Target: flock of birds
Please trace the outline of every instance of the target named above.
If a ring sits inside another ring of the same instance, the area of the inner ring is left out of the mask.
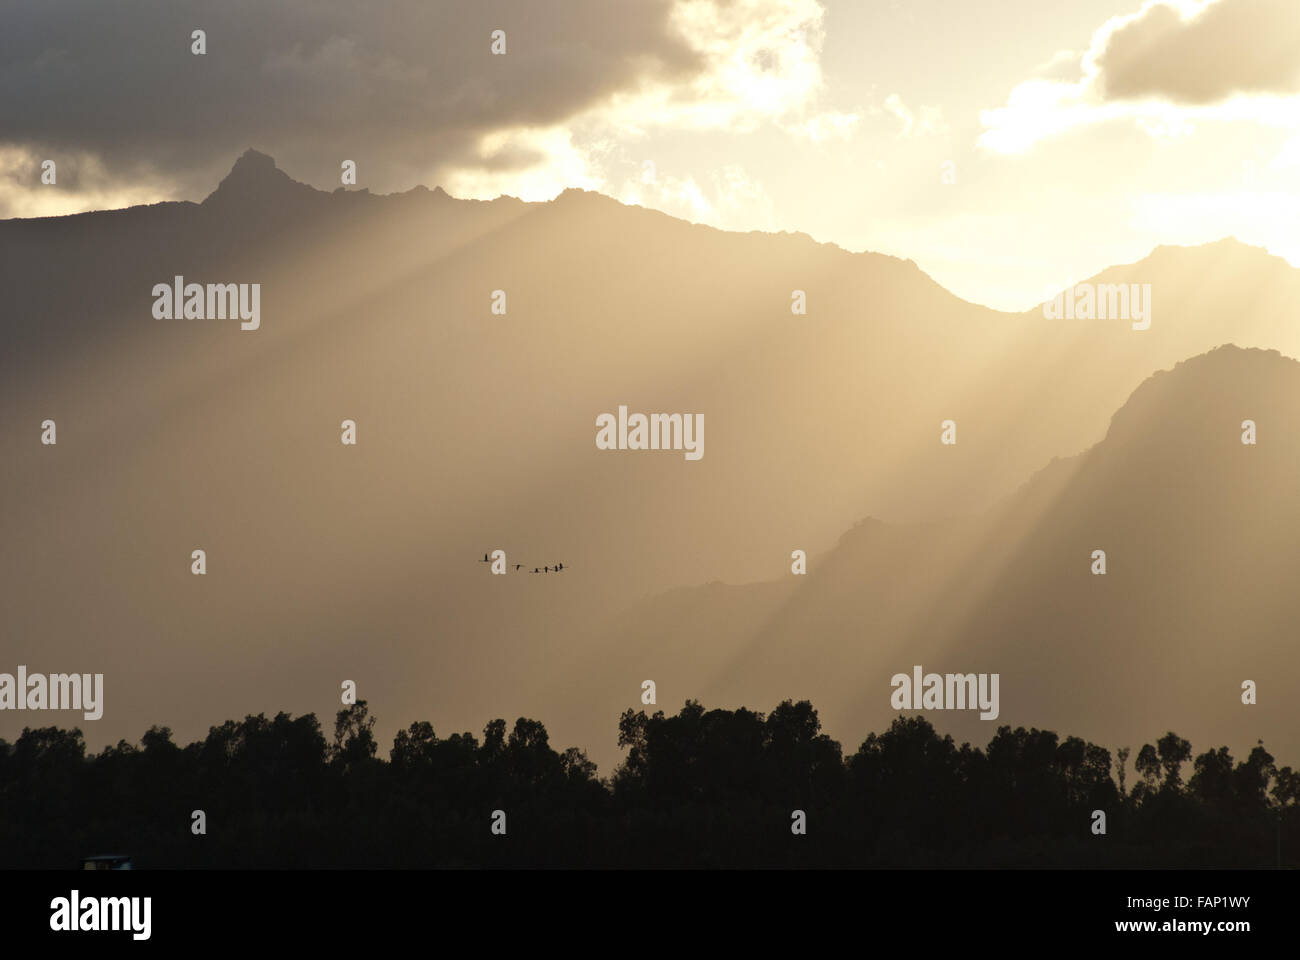
[[[561,563],[553,566],[549,566],[535,567],[531,572],[535,574],[541,573],[543,574],[551,572],[562,572],[566,567]],[[516,563],[513,566],[516,571],[526,567],[526,565]],[[491,561],[489,555],[485,553],[483,560],[479,562],[490,563]]]

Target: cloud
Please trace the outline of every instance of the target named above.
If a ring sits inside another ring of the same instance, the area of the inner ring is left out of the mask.
[[[159,172],[139,167],[137,178],[111,175],[97,156],[83,152],[60,152],[55,159],[23,146],[6,146],[0,142],[0,219],[62,216],[82,212],[88,209],[114,209],[157,201],[161,195],[174,190],[175,185]],[[53,160],[53,183],[45,183],[43,162]]]
[[[1243,120],[1281,127],[1300,126],[1300,8],[1294,0],[1212,0],[1208,3],[1152,0],[1134,14],[1110,18],[1095,31],[1074,80],[1062,72],[1072,58],[1058,53],[1038,75],[1015,86],[1003,107],[980,112],[985,129],[977,142],[984,148],[1001,153],[1019,153],[1042,139],[1076,128],[1119,119],[1131,121],[1153,137],[1187,136],[1200,120]]]
[[[595,169],[587,153],[574,144],[572,134],[561,126],[545,128],[515,128],[486,134],[479,143],[478,163],[459,165],[447,170],[438,178],[446,190],[454,196],[473,199],[490,199],[503,195],[510,195],[529,202],[551,199],[568,187],[595,190],[603,186],[603,179]]]
[[[493,131],[479,138],[473,158],[435,171],[432,178],[445,184],[453,195],[485,198],[506,191],[526,199],[547,200],[569,186],[607,191],[628,202],[648,205],[695,221],[721,226],[737,223],[727,211],[734,203],[723,198],[717,207],[696,175],[663,178],[652,191],[621,185],[608,160],[618,149],[663,134],[747,134],[768,126],[789,136],[814,142],[852,138],[860,115],[829,108],[823,103],[824,83],[820,65],[825,10],[818,0],[676,0],[668,14],[669,28],[680,40],[697,69],[689,74],[646,76],[638,84],[621,87],[548,127],[518,127]],[[485,162],[500,155],[500,144],[531,145],[530,160],[503,171],[487,170]],[[754,196],[754,219],[769,221],[770,199]],[[734,176],[731,188],[713,187],[717,197],[735,196]]]
[[[1102,98],[1108,101],[1156,98],[1173,103],[1203,105],[1224,101],[1238,94],[1268,94],[1286,96],[1300,93],[1300,4],[1293,0],[1220,0],[1196,6],[1163,1],[1147,3],[1136,15],[1112,19],[1095,39],[1091,56]]]
[[[93,190],[61,185],[61,203],[86,210],[106,196],[201,199],[247,145],[270,153],[295,176],[329,187],[343,158],[357,161],[361,184],[380,192],[440,181],[478,197],[496,190],[541,199],[568,186],[599,187],[598,146],[667,131],[746,132],[765,124],[811,141],[850,136],[857,117],[820,104],[823,6],[814,0],[390,0],[381,9],[347,0],[203,0],[199,2],[64,0],[50,3],[4,6],[0,21],[0,148],[56,158],[94,158],[98,180]],[[28,168],[11,165],[2,182],[10,211],[36,203]],[[506,31],[507,54],[491,55],[491,33]],[[205,30],[207,53],[191,54],[191,32]]]
[[[888,96],[884,102],[884,110],[898,118],[903,124],[900,135],[904,137],[932,135],[945,132],[947,128],[943,121],[940,108],[921,105],[919,118],[907,108],[898,94],[894,93]]]
[[[761,183],[756,180],[739,164],[731,163],[712,171],[708,178],[712,188],[706,189],[692,176],[679,177],[658,173],[653,164],[647,164],[638,180],[626,180],[616,192],[620,202],[657,209],[683,219],[729,230],[775,230],[775,221],[772,200]]]
[[[256,144],[292,168],[336,172],[342,158],[353,158],[375,180],[399,181],[433,162],[479,161],[483,137],[499,130],[551,126],[620,90],[634,90],[647,83],[679,84],[698,74],[703,64],[670,20],[674,0],[474,0],[390,0],[381,7],[338,0],[226,0],[183,4],[154,0],[106,4],[96,0],[67,1],[4,6],[0,22],[0,145],[57,156],[73,153],[98,157],[109,174],[134,177],[147,168],[168,171],[200,198],[244,147]],[[491,55],[491,32],[506,30],[507,54]],[[191,54],[191,32],[206,30],[206,55]]]
[[[700,67],[688,78],[660,78],[643,83],[635,89],[620,90],[575,120],[579,124],[597,124],[618,129],[624,137],[646,136],[662,131],[749,133],[768,123],[789,131],[823,135],[852,126],[854,115],[822,110],[820,99],[824,83],[820,65],[825,11],[819,0],[676,0],[669,17],[673,29]]]
[[[1043,79],[1062,81],[1069,81],[1079,76],[1082,70],[1082,63],[1083,53],[1071,50],[1063,50],[1057,52],[1045,62],[1035,69],[1034,75]]]

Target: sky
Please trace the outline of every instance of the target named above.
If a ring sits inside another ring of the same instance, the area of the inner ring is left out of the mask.
[[[379,7],[340,0],[224,0],[217,2],[62,0],[39,4],[0,0],[0,218],[46,216],[208,195],[244,148],[270,153],[293,178],[334,190],[345,159],[357,164],[357,185],[383,194],[439,184],[456,197],[546,200],[573,186],[723,229],[802,232],[824,242],[908,258],[957,295],[998,309],[1021,310],[1109,265],[1137,261],[1159,244],[1194,245],[1232,236],[1300,264],[1300,8],[1296,0],[1070,0],[568,0],[394,0]],[[41,183],[42,163],[56,161],[56,183]],[[205,53],[195,54],[193,31],[202,29]],[[504,31],[504,53],[492,53],[496,30]]]

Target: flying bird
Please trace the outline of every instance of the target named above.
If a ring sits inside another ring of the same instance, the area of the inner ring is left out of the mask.
[[[535,567],[532,571],[534,573],[541,573],[560,572],[565,568],[563,562],[552,566],[547,565],[539,568]],[[526,565],[521,563],[516,563],[512,565],[516,571],[526,569]],[[485,554],[482,562],[492,562],[489,554]]]

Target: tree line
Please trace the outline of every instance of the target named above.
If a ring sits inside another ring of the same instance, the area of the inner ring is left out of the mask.
[[[427,721],[400,731],[383,760],[366,702],[339,710],[330,742],[315,715],[250,716],[211,728],[206,738],[180,747],[167,727],[151,727],[139,741],[87,752],[81,729],[26,728],[13,744],[0,739],[0,868],[75,868],[85,855],[129,854],[138,868],[497,867],[1259,867],[1300,865],[1300,773],[1277,765],[1261,743],[1236,762],[1225,746],[1194,756],[1190,744],[1172,732],[1137,751],[1132,785],[1127,784],[1129,754],[1044,730],[1001,726],[985,748],[956,743],[919,715],[897,717],[884,733],[871,733],[851,756],[823,732],[811,703],[785,701],[770,712],[713,709],[689,700],[676,715],[627,710],[617,724],[624,760],[606,780],[580,749],[555,750],[537,720],[490,721],[480,739],[465,731],[440,739]],[[205,831],[198,833],[193,811],[202,811]]]

